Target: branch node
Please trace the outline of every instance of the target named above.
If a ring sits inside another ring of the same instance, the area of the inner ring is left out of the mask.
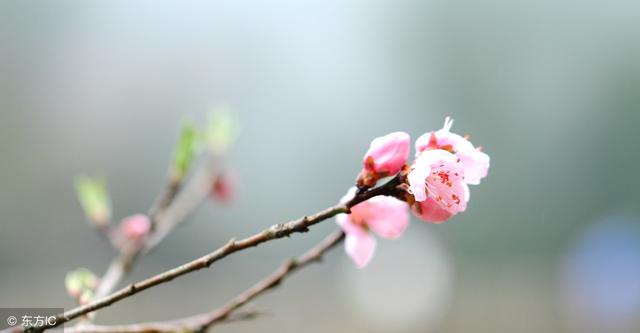
[[[234,249],[236,246],[235,238],[231,238],[227,243],[225,246],[225,249],[231,250],[229,249]]]

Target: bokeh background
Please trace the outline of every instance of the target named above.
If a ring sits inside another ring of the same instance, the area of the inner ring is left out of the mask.
[[[219,326],[219,332],[634,332],[640,331],[640,179],[638,175],[640,107],[640,1],[588,1],[447,1],[233,1],[0,1],[0,306],[74,306],[63,288],[64,273],[81,265],[102,274],[114,252],[86,223],[72,188],[73,176],[87,171],[107,176],[118,219],[147,209],[162,185],[180,122],[186,115],[199,122],[215,104],[228,104],[244,128],[229,158],[242,180],[237,197],[229,206],[210,202],[138,265],[128,282],[139,280],[205,254],[234,236],[243,237],[271,224],[312,213],[335,203],[353,182],[371,138],[401,129],[416,136],[441,126],[446,115],[455,117],[454,131],[469,135],[493,157],[490,173],[480,186],[473,187],[468,211],[439,226],[414,221],[401,240],[380,242],[375,260],[364,270],[356,270],[340,248],[331,252],[326,261],[296,274],[280,288],[255,302],[253,307],[267,314],[253,321]],[[310,232],[235,255],[213,267],[145,292],[102,311],[100,323],[122,323],[173,318],[210,310],[275,268],[286,257],[299,253],[336,227],[330,220]]]

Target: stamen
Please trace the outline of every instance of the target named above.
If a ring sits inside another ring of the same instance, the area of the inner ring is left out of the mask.
[[[456,194],[452,194],[452,198],[455,204],[459,205],[460,203],[460,199]]]
[[[454,120],[448,116],[445,119],[444,125],[443,126],[443,130],[447,131],[451,131],[450,130],[453,124]]]

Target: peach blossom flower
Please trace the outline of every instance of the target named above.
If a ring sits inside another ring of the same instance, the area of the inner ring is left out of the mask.
[[[442,129],[422,135],[416,142],[417,157],[407,177],[409,185],[409,193],[413,194],[416,202],[412,206],[412,211],[422,220],[439,223],[445,221],[454,215],[465,210],[469,199],[469,191],[468,184],[479,184],[481,179],[487,176],[490,161],[489,156],[473,146],[467,139],[450,132],[453,120],[447,117]]]
[[[392,197],[386,196],[377,196],[358,204],[351,208],[351,214],[340,214],[336,216],[336,222],[342,228],[346,235],[345,244],[345,250],[358,268],[362,268],[366,266],[373,256],[376,246],[376,240],[372,234],[372,232],[383,238],[390,239],[394,239],[400,237],[409,223],[409,218],[406,203]],[[356,188],[352,187],[340,202],[346,202],[353,198],[356,192]]]
[[[414,212],[421,219],[433,222],[441,222],[456,214],[465,210],[469,195],[468,185],[464,181],[464,168],[456,155],[441,149],[423,151],[417,159],[408,175],[409,192],[413,194],[416,201],[412,208]]]
[[[425,133],[417,139],[415,145],[418,157],[424,151],[437,149],[441,149],[454,154],[460,159],[464,169],[464,177],[466,184],[478,185],[481,179],[487,176],[490,163],[490,159],[488,155],[482,152],[480,148],[475,148],[471,142],[466,138],[450,132],[454,120],[447,116],[443,128],[435,132]]]

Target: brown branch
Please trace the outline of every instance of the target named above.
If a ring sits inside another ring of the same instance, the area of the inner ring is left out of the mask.
[[[255,312],[235,313],[238,309],[257,297],[277,286],[288,276],[295,271],[315,262],[319,262],[324,254],[342,241],[345,235],[340,229],[328,236],[321,242],[297,258],[287,260],[275,271],[251,287],[242,292],[219,308],[211,312],[181,319],[163,322],[155,322],[124,325],[79,325],[64,331],[75,333],[150,333],[189,332],[204,332],[212,326],[218,324],[233,321],[250,319],[256,316]]]
[[[55,330],[54,333],[162,333],[185,332],[190,331],[190,327],[195,327],[205,320],[204,316],[200,315],[172,321],[160,322],[151,322],[120,325],[98,325],[86,323],[69,328],[63,330]],[[263,314],[254,311],[244,311],[233,314],[219,323],[229,323],[253,319]]]
[[[207,268],[215,262],[233,253],[253,247],[268,241],[290,236],[291,234],[305,232],[312,226],[336,215],[342,213],[348,213],[350,208],[359,203],[379,195],[386,195],[402,197],[404,192],[399,188],[401,184],[400,177],[394,177],[392,180],[383,185],[358,195],[348,202],[331,207],[312,215],[303,217],[284,224],[277,224],[249,237],[236,241],[232,239],[223,246],[208,254],[190,262],[136,283],[134,283],[107,296],[82,306],[70,310],[58,315],[55,325],[47,325],[40,327],[29,327],[26,331],[40,332],[51,327],[55,327],[79,317],[110,305],[149,288],[165,283],[188,273]]]
[[[285,261],[279,269],[256,284],[243,292],[218,309],[208,315],[204,324],[195,331],[204,331],[211,326],[225,320],[236,310],[261,294],[279,285],[284,279],[288,275],[296,270],[304,267],[311,263],[321,260],[323,254],[338,244],[344,239],[345,235],[341,229],[328,236],[320,243],[302,255],[297,258]]]

